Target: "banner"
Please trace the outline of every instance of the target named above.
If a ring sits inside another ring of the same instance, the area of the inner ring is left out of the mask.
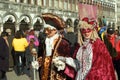
[[[78,15],[79,13],[79,18],[82,19],[84,17],[92,18],[97,19],[97,6],[93,5],[83,4],[79,3],[78,6],[79,11],[78,9],[79,12]]]

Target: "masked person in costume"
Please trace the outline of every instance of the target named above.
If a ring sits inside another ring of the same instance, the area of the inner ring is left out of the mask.
[[[79,45],[77,46],[76,47],[75,54],[74,52],[73,58],[69,57],[67,57],[59,56],[54,59],[59,60],[60,60],[64,62],[65,64],[66,62],[66,67],[69,66],[73,68],[67,69],[66,75],[67,73],[67,75],[72,77],[76,80],[116,80],[115,76],[114,69],[111,56],[110,55],[105,45],[100,39],[98,36],[97,32],[95,28],[96,25],[94,25],[94,21],[90,22],[92,21],[88,19],[86,20],[83,19],[83,21],[80,21],[78,25],[79,28],[78,33],[78,41]],[[74,69],[76,73],[75,77],[73,73],[73,77],[72,74],[72,69]],[[66,68],[65,69],[66,71]]]
[[[57,69],[54,64],[53,61],[52,61],[55,56],[71,56],[69,55],[70,51],[70,46],[68,42],[59,34],[58,30],[60,30],[64,28],[65,26],[61,19],[61,18],[58,17],[58,16],[48,13],[44,13],[46,14],[42,14],[43,19],[44,19],[46,24],[44,24],[45,29],[44,29],[46,36],[45,41],[43,46],[40,47],[43,47],[43,53],[42,51],[38,52],[41,53],[38,55],[40,55],[38,59],[40,67],[40,71],[39,72],[40,76],[40,80],[66,80],[66,75],[64,75],[64,70],[60,69],[60,70]],[[65,63],[61,64],[64,65],[64,64]]]

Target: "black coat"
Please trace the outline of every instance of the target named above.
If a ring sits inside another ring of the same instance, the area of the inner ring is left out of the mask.
[[[104,42],[111,56],[112,58],[113,56],[113,58],[117,56],[117,54],[116,50],[112,45],[110,41],[108,40],[107,35],[105,35],[103,36]]]
[[[77,44],[77,36],[73,33],[75,32],[69,32],[65,34],[64,35],[65,39],[67,39],[71,45],[72,47],[75,46],[76,42]]]
[[[75,32],[69,32],[65,34],[64,33],[64,38],[67,39],[71,46],[71,52],[70,50],[71,55],[73,55],[75,47],[75,46],[77,43],[77,36],[73,33]]]
[[[8,45],[7,45],[5,40],[1,37],[0,38],[0,70],[5,71],[7,71],[9,67],[9,50]]]

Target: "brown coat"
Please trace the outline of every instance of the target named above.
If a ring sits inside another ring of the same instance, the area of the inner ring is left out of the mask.
[[[56,68],[52,63],[52,58],[55,56],[59,56],[57,55],[62,56],[70,56],[70,46],[68,42],[64,39],[61,37],[60,37],[53,42],[55,42],[54,46],[55,44],[53,51],[52,52],[52,56],[48,57],[45,56],[46,52],[45,53],[45,49],[44,47],[44,52],[42,58],[42,62],[43,62],[41,66],[40,76],[41,80],[65,80],[66,78],[66,74],[65,76],[64,71],[60,71],[58,72]]]

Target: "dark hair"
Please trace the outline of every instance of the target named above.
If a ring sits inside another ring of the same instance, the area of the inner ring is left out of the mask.
[[[115,32],[114,28],[110,27],[107,29],[107,33],[109,34],[113,34]]]
[[[8,33],[4,31],[1,33],[1,37],[9,36],[8,35]]]
[[[20,30],[15,33],[15,38],[19,39],[22,38],[22,32]]]
[[[25,37],[24,31],[23,30],[19,30],[20,33],[22,37]]]

